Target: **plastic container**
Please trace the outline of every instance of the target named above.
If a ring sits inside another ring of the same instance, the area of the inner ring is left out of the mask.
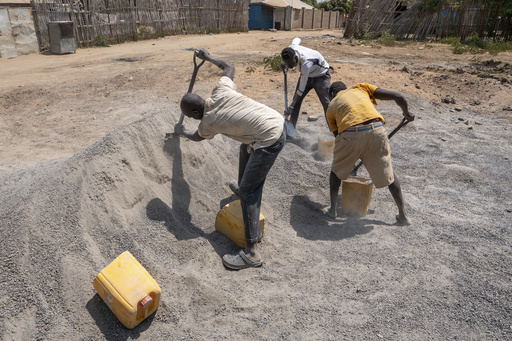
[[[333,154],[335,138],[332,132],[325,132],[327,133],[322,133],[318,135],[318,153],[320,157],[324,158],[328,158],[333,156]]]
[[[215,223],[216,230],[225,235],[241,248],[245,248],[246,246],[245,230],[244,225],[240,200],[236,200],[226,205],[218,212]],[[262,233],[262,237],[260,240],[263,238],[265,221],[264,217],[260,212],[260,228]]]
[[[370,178],[362,177],[350,177],[346,180],[342,181],[342,201],[341,205],[343,214],[352,215],[364,216],[367,214],[369,207],[373,188],[373,184]]]
[[[95,290],[122,324],[129,329],[132,329],[157,310],[159,304],[161,291],[159,286],[153,278],[133,256],[129,251],[125,251],[99,273],[95,278],[93,282]]]

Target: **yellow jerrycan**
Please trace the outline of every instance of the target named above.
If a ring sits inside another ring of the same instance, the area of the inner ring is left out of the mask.
[[[227,204],[218,212],[215,223],[216,230],[227,236],[230,239],[237,245],[242,248],[246,247],[245,231],[240,200],[236,200]],[[263,238],[265,221],[264,217],[260,212],[260,228],[262,233],[262,237],[260,240]]]
[[[125,251],[101,271],[94,279],[93,284],[96,291],[114,314],[126,328],[132,329],[157,310],[160,301],[161,289],[154,279],[134,257],[129,251]]]
[[[362,177],[350,177],[346,180],[342,181],[342,198],[341,202],[342,212],[347,215],[365,216],[367,214],[370,204],[373,187],[373,184],[370,178]]]

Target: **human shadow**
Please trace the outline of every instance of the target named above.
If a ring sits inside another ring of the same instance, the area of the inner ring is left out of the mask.
[[[240,200],[239,196],[232,194],[232,195],[228,197],[223,199],[220,201],[220,205],[219,209],[221,209],[226,205],[236,200]]]
[[[351,216],[344,216],[333,219],[327,216],[324,211],[327,206],[311,201],[309,197],[303,195],[293,196],[290,209],[290,223],[293,229],[297,231],[297,236],[311,240],[340,240],[368,233],[373,230],[374,225],[388,225],[381,221],[374,220],[363,217]],[[338,213],[342,209],[338,206]]]
[[[178,215],[181,221],[187,223],[191,223],[191,216],[189,212],[189,209],[191,197],[190,187],[184,177],[183,166],[183,160],[180,143],[181,137],[176,134],[171,134],[165,141],[164,148],[164,152],[173,157],[171,185],[172,197],[172,204],[173,212]]]
[[[159,198],[154,198],[147,203],[146,210],[147,217],[151,220],[163,222],[169,232],[175,235],[177,240],[187,240],[202,237],[208,241],[216,253],[220,256],[224,255],[234,245],[228,238],[223,236],[220,232],[216,231],[208,233],[205,232],[190,222],[190,220],[186,221],[182,221],[179,215],[177,216],[175,211]]]
[[[127,329],[116,317],[97,293],[86,303],[86,308],[100,330],[104,336],[106,340],[113,341],[123,341],[129,339],[137,339],[142,335],[140,334],[149,328],[153,320],[155,315],[154,313],[149,316],[133,329]]]
[[[215,231],[207,233],[192,223],[192,217],[189,210],[190,206],[191,196],[190,187],[185,179],[182,164],[182,153],[180,147],[180,137],[177,135],[170,135],[166,140],[164,147],[164,151],[173,157],[172,176],[171,180],[172,202],[170,206],[159,198],[155,198],[149,201],[146,207],[146,215],[151,220],[163,222],[169,232],[173,233],[177,240],[187,240],[202,237],[208,241],[219,256],[225,254],[229,246],[227,239],[223,244],[222,234]]]

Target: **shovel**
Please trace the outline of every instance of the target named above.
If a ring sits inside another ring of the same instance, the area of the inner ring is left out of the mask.
[[[389,139],[397,132],[403,127],[410,122],[410,121],[405,118],[403,118],[401,122],[388,134],[388,139]],[[357,172],[360,167],[361,167],[362,163],[362,162],[360,159],[356,165],[355,165],[350,174],[350,176],[357,176]]]
[[[284,63],[280,65],[282,70],[283,70],[284,78],[284,87],[285,109],[285,113],[284,128],[286,136],[288,136],[292,138],[295,138],[296,134],[295,128],[292,123],[288,120],[289,115],[288,111],[287,90],[287,76],[288,68]]]
[[[205,60],[198,64],[197,63],[196,61],[198,50],[194,50],[193,64],[194,62],[194,68],[187,93],[191,93],[194,85],[199,68],[204,64]],[[184,118],[184,113],[182,112],[179,119],[178,123],[182,125]],[[176,133],[166,133],[166,138],[170,137],[172,135]]]

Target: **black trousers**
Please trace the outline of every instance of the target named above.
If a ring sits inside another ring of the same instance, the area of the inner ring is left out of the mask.
[[[263,187],[267,175],[274,163],[278,155],[284,146],[285,142],[284,134],[282,134],[278,141],[271,146],[250,151],[249,154],[247,144],[241,144],[239,158],[239,173],[238,177],[239,189],[239,196],[240,198],[244,223],[246,240],[249,243],[256,243],[261,237],[260,221],[259,220]]]
[[[326,115],[327,109],[330,102],[329,94],[329,90],[331,83],[331,78],[328,72],[323,76],[315,78],[308,78],[307,84],[302,96],[299,97],[297,102],[293,110],[290,114],[290,120],[295,127],[297,123],[300,110],[302,103],[304,99],[311,89],[314,89],[317,95],[320,100],[324,110],[324,118]],[[297,84],[298,89],[300,78]]]

